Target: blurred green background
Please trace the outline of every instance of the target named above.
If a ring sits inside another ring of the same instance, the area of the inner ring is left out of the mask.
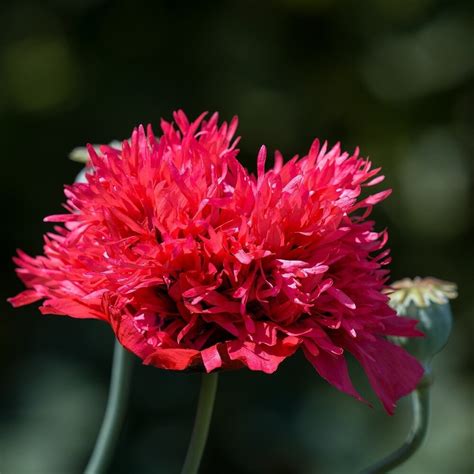
[[[394,195],[375,212],[379,228],[390,228],[393,278],[431,275],[459,283],[460,297],[453,303],[455,329],[447,349],[435,361],[436,378],[431,429],[422,449],[397,474],[464,473],[473,472],[473,304],[474,6],[472,0],[372,0],[364,1],[308,0],[192,2],[155,1],[53,0],[38,2],[18,0],[0,5],[0,111],[2,215],[0,353],[0,473],[5,474],[68,474],[81,472],[93,445],[104,408],[113,342],[112,331],[99,322],[40,315],[34,306],[13,311],[4,300],[23,288],[14,275],[11,257],[18,246],[35,255],[42,250],[42,234],[51,228],[41,218],[61,210],[63,183],[71,183],[81,166],[66,159],[72,147],[126,138],[137,123],[159,124],[160,116],[170,119],[172,110],[182,107],[192,117],[204,110],[218,110],[225,120],[240,115],[241,157],[252,169],[260,143],[282,151],[287,158],[306,151],[315,135],[332,143],[340,139],[348,151],[357,146],[384,170]],[[202,473],[277,474],[352,473],[401,444],[410,423],[409,401],[402,401],[395,416],[389,418],[378,406],[372,410],[325,384],[301,356],[288,360],[274,376],[239,371],[221,375],[215,415],[203,464]],[[178,473],[191,430],[200,376],[170,373],[136,364],[130,408],[111,473]],[[354,367],[357,386],[374,401],[361,371]]]

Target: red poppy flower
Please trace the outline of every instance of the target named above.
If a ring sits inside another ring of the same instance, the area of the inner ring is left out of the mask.
[[[383,250],[388,234],[374,231],[374,222],[366,220],[373,206],[391,193],[386,190],[361,199],[362,187],[375,185],[384,179],[369,161],[354,154],[342,153],[338,144],[331,149],[315,140],[306,156],[285,162],[277,151],[273,167],[265,173],[266,150],[263,146],[258,154],[257,177],[249,173],[237,160],[236,140],[232,141],[238,120],[219,126],[217,114],[204,122],[204,114],[191,124],[181,110],[174,114],[175,126],[162,120],[160,138],[140,127],[120,147],[102,146],[99,153],[89,146],[91,171],[86,182],[65,187],[67,214],[48,217],[45,221],[65,223],[45,236],[44,255],[33,258],[20,251],[15,259],[18,274],[28,289],[10,300],[15,307],[42,300],[41,313],[101,319],[109,323],[122,344],[148,364],[171,370],[198,369],[209,371],[243,367],[272,374],[283,360],[300,349],[322,377],[341,390],[361,400],[350,380],[345,359],[346,351],[353,354],[365,370],[374,390],[391,414],[397,400],[414,389],[423,372],[418,362],[401,348],[390,343],[385,336],[418,336],[414,321],[397,317],[383,291],[387,277],[388,250]]]

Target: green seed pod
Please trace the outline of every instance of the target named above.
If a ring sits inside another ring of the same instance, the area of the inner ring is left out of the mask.
[[[408,317],[419,321],[417,326],[426,336],[419,338],[396,338],[395,342],[402,345],[424,365],[428,370],[433,357],[444,348],[448,340],[452,327],[452,315],[449,300],[457,297],[457,289],[455,284],[432,278],[417,278],[412,280],[407,278],[396,282],[391,285],[390,304],[401,317]]]

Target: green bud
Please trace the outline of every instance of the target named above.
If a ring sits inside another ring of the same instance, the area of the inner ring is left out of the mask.
[[[89,153],[86,147],[75,147],[69,154],[69,158],[74,161],[86,164],[89,160]],[[121,142],[117,141],[118,140],[114,140],[107,145],[113,148],[120,150],[121,148]],[[98,153],[100,153],[100,145],[93,145],[94,150]]]

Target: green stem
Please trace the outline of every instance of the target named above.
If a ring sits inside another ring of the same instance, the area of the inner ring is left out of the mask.
[[[101,474],[105,473],[109,465],[115,448],[117,443],[125,413],[130,386],[131,372],[133,365],[133,359],[132,354],[125,349],[117,340],[114,347],[112,371],[109,393],[106,410],[97,440],[92,454],[88,464],[85,470],[85,474]]]
[[[192,435],[185,461],[182,469],[181,474],[197,474],[205,446],[209,430],[210,423],[212,415],[218,380],[218,373],[211,374],[203,374],[196,416]]]
[[[413,420],[411,429],[404,444],[398,449],[363,471],[362,474],[381,474],[389,472],[396,467],[402,464],[414,454],[421,445],[427,432],[430,407],[430,381],[425,379],[420,384],[412,394],[412,400]]]

